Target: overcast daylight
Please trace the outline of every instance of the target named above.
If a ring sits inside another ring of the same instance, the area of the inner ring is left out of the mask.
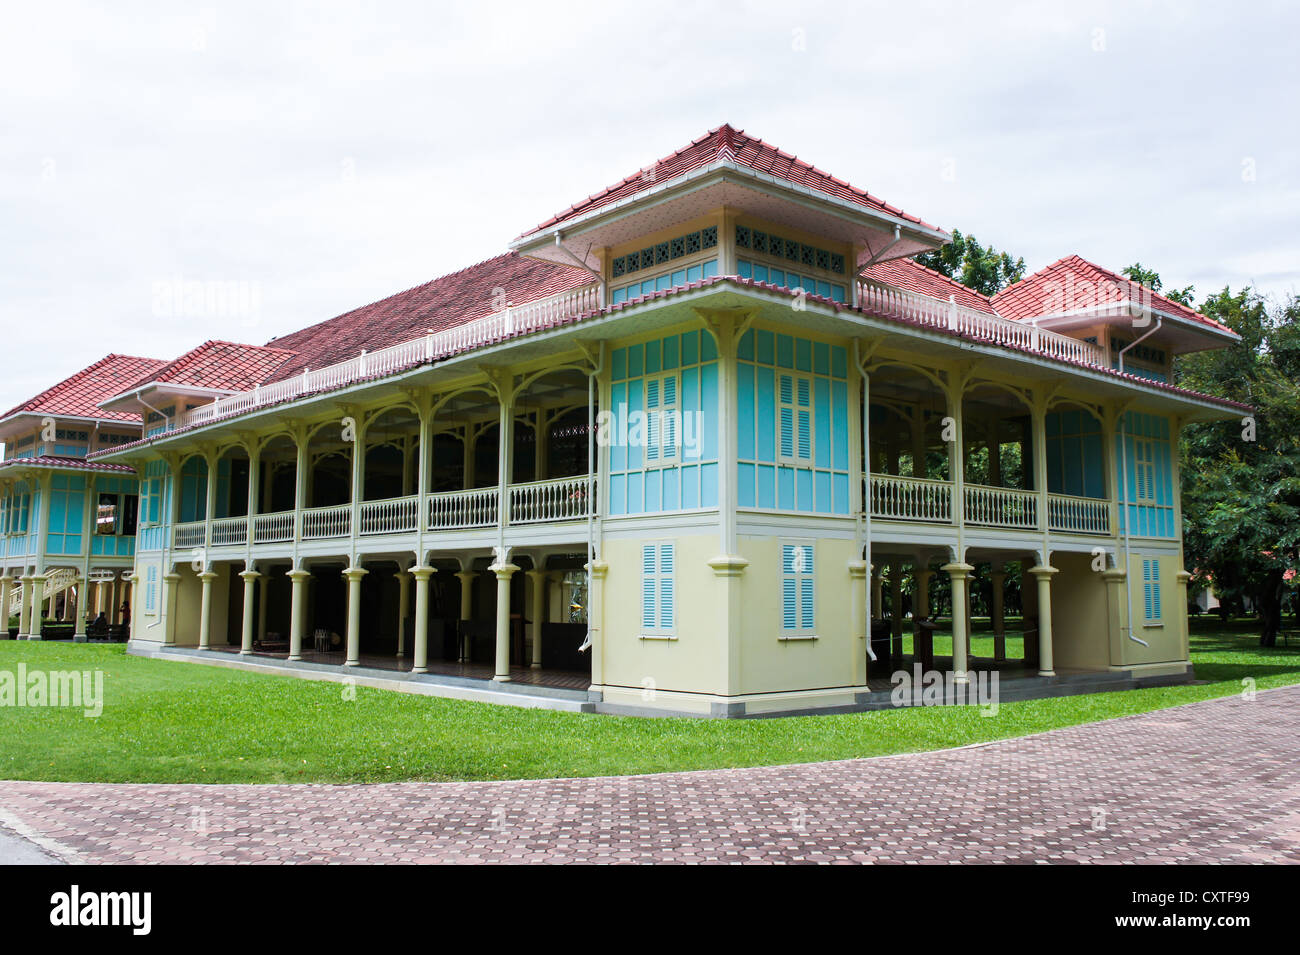
[[[1292,905],[1267,869],[1300,861],[1300,6],[1293,2],[588,2],[0,2],[0,838],[7,932],[166,940],[340,942],[370,935],[378,911],[422,927],[421,886],[400,865],[890,864],[899,875],[866,884],[868,942],[904,940],[953,899],[972,927],[997,915],[1040,937],[1102,938],[1187,928],[1241,944]],[[960,867],[1003,865],[990,903]]]

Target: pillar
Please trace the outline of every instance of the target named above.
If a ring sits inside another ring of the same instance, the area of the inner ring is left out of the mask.
[[[499,683],[510,682],[510,579],[519,568],[514,564],[494,564],[488,569],[497,575],[497,671],[493,675],[493,679]]]
[[[2,636],[7,639],[8,635],[8,621],[10,614],[10,605],[12,594],[12,587],[13,579],[7,573],[0,576],[0,610],[3,614],[3,632]]]
[[[415,614],[413,638],[413,662],[412,673],[426,673],[428,660],[428,602],[430,577],[436,572],[434,568],[426,566],[415,566],[409,572],[415,583]]]
[[[1178,571],[1176,576],[1178,600],[1177,611],[1181,624],[1180,628],[1182,659],[1189,660],[1190,623],[1188,613],[1188,583],[1192,575],[1184,569]]]
[[[205,650],[210,648],[211,608],[212,584],[218,575],[210,570],[198,574],[202,586],[200,610],[199,637],[198,649]]]
[[[472,620],[473,585],[477,575],[472,571],[459,571],[455,575],[461,583],[460,621],[465,624]],[[459,654],[459,662],[468,662],[471,657],[470,636],[467,632],[467,628],[462,625],[461,632],[458,638]]]
[[[30,579],[30,608],[29,627],[27,634],[29,640],[42,640],[43,606],[43,594],[45,579],[43,575],[35,574]]]
[[[869,624],[865,612],[867,564],[864,560],[851,560],[848,564],[848,571],[850,579],[850,595],[851,631],[863,644],[855,656],[855,670],[854,677],[856,685],[864,685],[867,680],[869,668],[867,649],[869,645]]]
[[[22,640],[28,639],[30,628],[31,616],[30,612],[32,576],[24,574],[19,577],[20,588],[19,593],[19,621],[17,639]]]
[[[536,569],[525,572],[530,584],[530,611],[532,635],[531,669],[541,669],[542,628],[545,612],[545,600],[548,575],[546,571]]]
[[[1059,571],[1055,568],[1045,565],[1031,567],[1029,572],[1036,578],[1038,603],[1039,636],[1038,653],[1039,666],[1038,675],[1043,676],[1054,676],[1052,646],[1051,577]]]
[[[510,636],[509,629],[510,607],[510,579],[520,568],[512,563],[494,564],[491,568],[497,579],[496,612],[496,643],[494,680],[498,682],[507,682],[511,679],[509,673],[510,658],[509,649]]]
[[[901,657],[903,653],[902,583],[902,561],[892,560],[889,564],[891,603],[891,618],[892,656]]]
[[[996,662],[1005,661],[1006,657],[1004,611],[1004,586],[1006,575],[1000,563],[994,563],[990,578],[992,587],[991,596],[991,610],[995,652],[994,657]]]
[[[360,666],[359,656],[361,585],[361,580],[368,572],[363,568],[354,566],[346,569],[343,573],[348,585],[348,607],[345,666],[351,667]]]
[[[88,579],[84,576],[79,576],[74,581],[76,600],[74,624],[74,642],[87,642],[86,627],[86,594],[89,584]]]
[[[1112,567],[1102,571],[1102,577],[1106,587],[1107,601],[1107,627],[1109,639],[1110,667],[1115,668],[1123,666],[1125,662],[1126,641],[1125,637],[1126,615],[1125,587],[1127,575],[1125,569]]]
[[[173,571],[163,575],[163,586],[162,605],[165,613],[164,630],[164,641],[168,644],[176,644],[177,628],[176,599],[181,575]]]
[[[254,570],[245,570],[239,574],[244,582],[244,590],[241,637],[241,655],[249,655],[253,652],[257,582],[262,575]]]
[[[953,670],[955,683],[969,683],[969,678],[967,671],[967,634],[969,623],[967,615],[966,587],[968,578],[973,569],[972,565],[961,562],[955,562],[944,565],[941,569],[949,574],[952,592],[952,620]]]
[[[883,586],[879,567],[873,564],[871,568],[872,601],[871,614],[872,620],[878,620],[882,619]]]
[[[930,617],[929,587],[934,572],[925,566],[920,566],[915,569],[916,590],[914,612],[914,617]]]
[[[257,639],[265,642],[267,631],[267,616],[269,601],[269,588],[270,580],[269,574],[263,578],[258,587],[257,630]]]
[[[405,620],[409,616],[410,606],[410,590],[411,574],[405,570],[399,570],[395,575],[398,581],[399,587],[397,648],[396,657],[401,658],[405,656]]]
[[[302,648],[306,625],[306,585],[311,576],[310,570],[302,569],[292,569],[288,573],[291,583],[290,649],[288,659],[292,661],[302,660]]]

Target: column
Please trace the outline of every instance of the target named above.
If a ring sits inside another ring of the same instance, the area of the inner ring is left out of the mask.
[[[31,575],[24,574],[19,577],[20,586],[19,617],[19,629],[16,639],[25,640],[29,638],[31,615],[30,611],[32,580]]]
[[[882,613],[883,591],[882,579],[879,567],[873,564],[871,568],[872,601],[871,614],[872,620],[878,620],[882,619]]]
[[[969,678],[967,671],[967,632],[968,626],[966,594],[967,579],[973,569],[972,565],[962,562],[955,562],[944,565],[941,569],[949,574],[952,592],[952,623],[953,669],[955,683],[969,683]]]
[[[532,635],[531,669],[541,669],[542,628],[545,611],[545,599],[548,573],[544,570],[533,569],[526,572],[530,587],[530,611]]]
[[[864,643],[855,656],[855,666],[854,679],[856,685],[862,685],[866,683],[870,666],[867,651],[869,644],[869,622],[866,618],[865,610],[867,565],[864,560],[851,560],[848,564],[851,601],[850,608],[852,633]]]
[[[348,585],[348,607],[345,666],[351,667],[360,666],[359,655],[360,625],[361,580],[369,572],[360,567],[353,566],[346,569],[343,573]]]
[[[0,638],[8,639],[8,621],[10,614],[9,610],[12,592],[11,588],[13,579],[6,573],[0,576],[0,612],[3,616],[3,626]]]
[[[45,579],[43,575],[35,574],[30,579],[30,589],[31,593],[30,606],[30,622],[27,634],[29,640],[42,640],[43,608],[43,594]]]
[[[914,618],[918,616],[928,618],[930,614],[929,586],[934,572],[927,567],[920,564],[914,571],[916,582],[916,592],[914,612]]]
[[[176,597],[181,576],[173,571],[163,575],[163,586],[162,605],[165,613],[164,630],[164,641],[168,644],[176,644],[177,630]]]
[[[244,588],[240,655],[249,655],[253,652],[257,581],[263,575],[250,569],[243,571],[239,576],[244,580]]]
[[[265,642],[267,631],[267,615],[269,600],[269,592],[270,578],[268,573],[258,585],[257,632],[257,639]]]
[[[507,682],[511,679],[509,674],[510,656],[510,636],[509,629],[510,607],[510,579],[520,568],[512,563],[495,564],[490,568],[497,577],[496,614],[496,644],[494,680],[498,682]]]
[[[1125,662],[1126,641],[1125,636],[1126,617],[1125,588],[1127,575],[1124,569],[1112,567],[1101,572],[1106,586],[1107,602],[1107,626],[1109,641],[1109,661],[1112,668],[1121,667]]]
[[[1186,660],[1190,659],[1189,652],[1190,624],[1188,614],[1188,583],[1192,575],[1184,569],[1177,572],[1176,577],[1178,600],[1176,609],[1180,623],[1180,630],[1182,659]],[[1174,526],[1182,526],[1179,522]],[[1180,486],[1175,482],[1174,487]],[[1178,495],[1174,495],[1177,501]]]
[[[397,640],[396,658],[402,658],[405,654],[405,620],[409,616],[410,606],[410,590],[411,574],[405,570],[399,570],[395,575],[399,585]]]
[[[1004,586],[1006,575],[1000,562],[994,562],[990,576],[992,588],[991,597],[991,610],[995,649],[994,657],[996,662],[1003,662],[1006,658],[1004,612]]]
[[[889,563],[891,603],[891,627],[892,645],[891,654],[896,657],[901,657],[903,653],[902,583],[902,561],[892,560]]]
[[[292,569],[287,574],[291,582],[291,608],[289,661],[298,661],[302,659],[302,648],[306,625],[306,585],[311,576],[310,570],[302,569]]]
[[[410,571],[410,576],[415,580],[415,614],[413,640],[413,673],[426,673],[428,660],[428,602],[430,577],[436,572],[434,568],[426,566],[415,566]]]
[[[202,586],[200,611],[199,638],[198,648],[202,650],[210,649],[211,607],[212,585],[218,574],[208,570],[198,574]]]
[[[463,625],[469,623],[472,619],[473,586],[477,574],[471,571],[460,571],[455,574],[461,585],[460,620]],[[461,633],[458,637],[459,655],[459,662],[468,662],[471,657],[470,637],[467,627],[461,626]]]
[[[1053,664],[1051,596],[1051,577],[1059,571],[1045,564],[1030,568],[1029,572],[1036,578],[1038,602],[1039,638],[1038,648],[1039,668],[1038,672],[1039,676],[1054,676]]]
[[[74,581],[76,597],[74,624],[74,642],[87,642],[86,627],[86,609],[88,602],[86,598],[89,582],[86,576],[78,576]]]

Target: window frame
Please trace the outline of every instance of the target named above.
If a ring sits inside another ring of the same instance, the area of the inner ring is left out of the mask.
[[[817,620],[816,541],[805,538],[783,538],[778,541],[780,610],[780,640],[802,640],[817,639]],[[794,566],[794,554],[800,549],[805,549],[807,561],[806,569],[800,570]],[[787,614],[789,608],[787,601],[792,594],[794,600],[793,611],[793,626],[789,626]]]
[[[775,394],[776,457],[778,466],[813,469],[816,461],[816,408],[813,374],[783,369],[776,369]],[[800,456],[799,416],[801,412],[807,413],[807,458]],[[783,436],[783,414],[786,409],[790,409],[791,421],[791,455],[785,454]],[[790,401],[783,399],[783,381],[786,377],[791,380]],[[807,404],[802,406],[799,402],[799,388],[801,383],[806,386]]]
[[[641,541],[641,591],[639,632],[642,639],[677,640],[676,585],[676,555],[675,541],[669,540]],[[664,625],[664,590],[663,585],[666,581],[668,585],[669,621]],[[653,551],[654,570],[648,572],[647,551]],[[647,607],[653,607],[653,624],[648,623]],[[667,570],[665,571],[664,556],[666,552],[668,556]]]

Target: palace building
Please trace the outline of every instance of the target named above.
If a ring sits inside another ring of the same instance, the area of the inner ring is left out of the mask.
[[[921,265],[913,258],[950,240],[944,231],[738,130],[724,126],[514,238],[504,254],[261,345],[209,341],[170,362],[107,358],[136,365],[105,393],[60,384],[80,397],[61,417],[53,397],[36,398],[3,420],[8,578],[24,615],[50,597],[55,566],[84,581],[119,568],[92,546],[112,539],[113,559],[132,566],[131,650],[312,674],[379,674],[422,690],[609,711],[739,716],[870,706],[901,659],[906,617],[950,616],[954,650],[935,665],[918,636],[914,661],[951,670],[959,684],[979,665],[1014,670],[1035,693],[1190,679],[1178,461],[1179,432],[1188,422],[1239,421],[1247,406],[1171,385],[1175,356],[1236,343],[1230,329],[1073,255],[988,298]],[[1003,636],[1003,593],[1015,589],[1027,624],[1023,659],[970,659],[969,601],[973,585],[990,592],[995,636]],[[40,416],[55,417],[56,441],[41,440]]]

